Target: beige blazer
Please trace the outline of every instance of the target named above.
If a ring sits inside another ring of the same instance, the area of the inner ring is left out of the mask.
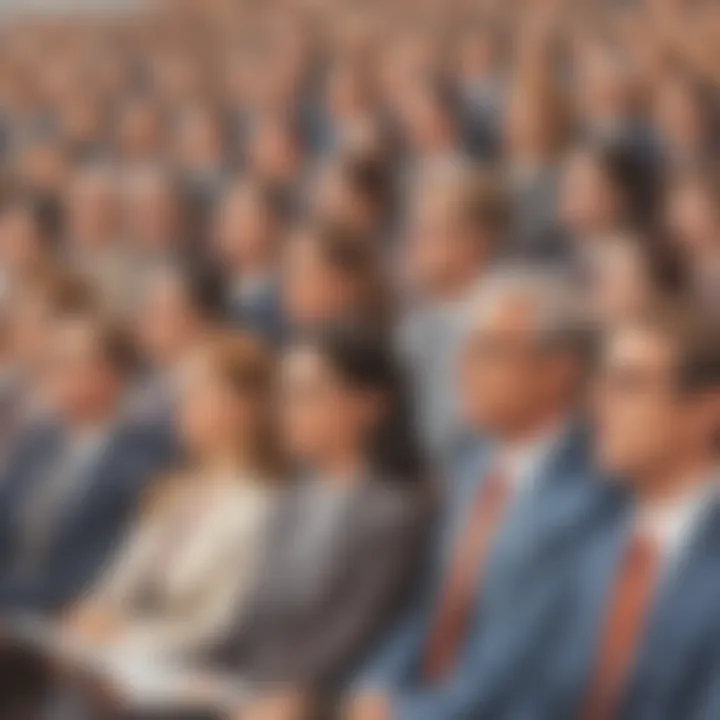
[[[253,589],[266,532],[266,523],[275,493],[267,484],[238,479],[220,484],[197,483],[182,489],[153,517],[144,519],[130,535],[116,562],[95,593],[93,601],[123,618],[126,628],[120,643],[122,649],[148,657],[176,659],[193,654],[214,643],[241,612],[246,598]]]

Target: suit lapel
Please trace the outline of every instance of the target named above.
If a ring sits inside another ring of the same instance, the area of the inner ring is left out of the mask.
[[[86,512],[88,507],[98,498],[101,493],[109,488],[113,482],[112,473],[117,470],[116,457],[118,462],[122,462],[121,458],[116,455],[119,438],[119,431],[115,429],[110,431],[108,437],[102,439],[102,445],[94,451],[94,454],[80,470],[80,476],[72,483],[67,496],[59,509],[49,532],[54,535],[58,543],[66,534],[71,533],[78,524],[74,521],[78,515]]]
[[[692,667],[692,656],[709,632],[716,629],[720,615],[718,604],[720,597],[720,502],[716,501],[703,517],[687,545],[661,580],[656,602],[649,618],[628,691],[628,705],[650,692],[656,695],[659,689],[669,693],[677,679],[678,669]]]
[[[490,572],[494,581],[489,585],[511,592],[514,587],[514,580],[521,576],[527,581],[531,577],[527,573],[542,566],[540,560],[552,548],[562,551],[568,547],[568,532],[582,524],[586,510],[591,506],[591,482],[586,471],[588,461],[587,438],[584,430],[571,430],[559,439],[557,446],[549,455],[533,480],[533,486],[525,490],[511,507],[491,555]],[[499,600],[505,602],[511,598],[503,595]]]
[[[10,510],[10,521],[17,531],[21,532],[19,523],[25,519],[25,508],[34,501],[36,496],[43,491],[46,483],[50,481],[53,466],[56,462],[62,447],[62,436],[56,427],[48,427],[39,432],[35,440],[31,442],[27,450],[27,455],[17,468],[13,468],[18,476],[13,478],[13,486],[9,488],[8,506]]]

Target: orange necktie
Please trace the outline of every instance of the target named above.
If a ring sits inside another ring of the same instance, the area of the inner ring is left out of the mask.
[[[423,663],[423,675],[426,680],[439,681],[450,671],[457,657],[463,635],[466,630],[478,585],[481,580],[490,547],[509,499],[509,491],[506,483],[498,473],[491,473],[478,490],[470,508],[467,521],[455,545],[448,575],[430,631]]]
[[[630,671],[640,639],[645,619],[651,603],[658,567],[659,553],[657,544],[648,538],[637,534],[629,544],[617,574],[613,590],[608,602],[604,627],[581,717],[585,720],[609,720],[617,710],[625,682]]]

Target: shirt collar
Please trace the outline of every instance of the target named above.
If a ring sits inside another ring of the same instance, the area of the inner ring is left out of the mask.
[[[521,443],[505,444],[500,443],[497,447],[495,464],[514,490],[519,490],[534,485],[545,466],[567,432],[567,421],[562,421],[549,428],[530,440]]]
[[[636,525],[640,532],[645,533],[656,542],[663,554],[675,554],[682,549],[699,525],[705,513],[720,497],[720,481],[715,473],[713,477],[696,485],[682,497],[670,503],[639,509],[636,519]]]

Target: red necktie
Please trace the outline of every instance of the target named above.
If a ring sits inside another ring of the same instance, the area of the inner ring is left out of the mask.
[[[628,545],[624,558],[620,565],[612,592],[609,598],[600,644],[595,660],[594,668],[581,717],[585,720],[608,720],[617,711],[623,689],[632,665],[640,639],[645,619],[652,599],[658,567],[659,554],[657,544],[648,538],[636,534]]]
[[[478,585],[481,579],[491,545],[509,498],[509,490],[501,475],[493,472],[480,486],[469,510],[466,524],[455,544],[447,580],[443,589],[429,636],[423,663],[423,676],[431,681],[441,680],[451,669],[458,655],[462,639],[468,623]]]

